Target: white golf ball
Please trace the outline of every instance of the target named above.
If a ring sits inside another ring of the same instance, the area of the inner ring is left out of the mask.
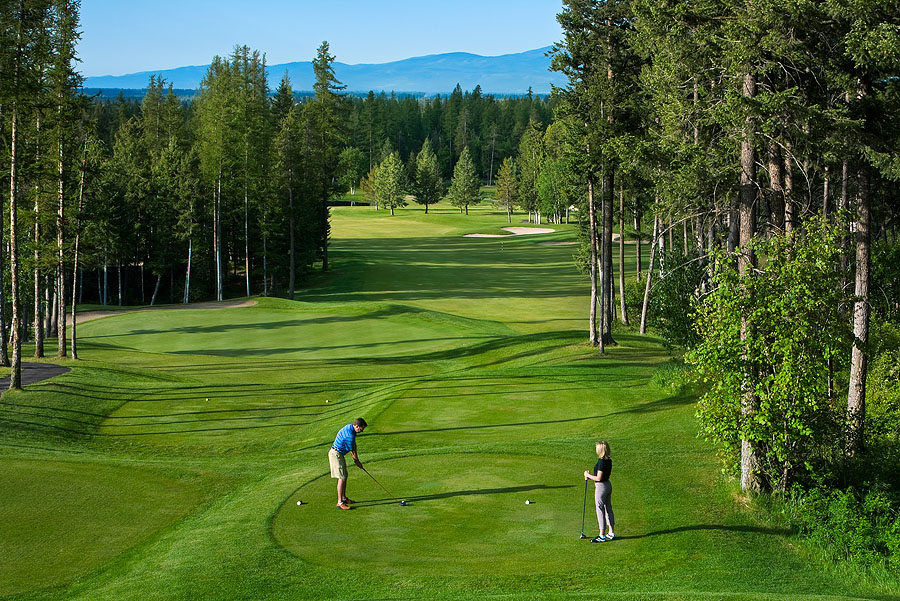
[[[531,504],[531,501],[530,500],[526,500],[525,503],[526,505]]]
[[[300,500],[298,500],[297,503],[298,506],[303,504],[304,503]]]

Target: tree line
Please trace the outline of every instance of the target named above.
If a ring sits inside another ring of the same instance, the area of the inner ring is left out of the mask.
[[[900,165],[900,5],[876,0],[848,3],[829,0],[770,1],[714,0],[692,3],[652,0],[566,0],[558,17],[565,37],[554,48],[553,66],[570,80],[560,92],[553,125],[563,131],[563,156],[582,198],[583,264],[592,281],[589,341],[601,349],[615,343],[611,325],[616,316],[627,322],[628,287],[620,280],[618,308],[613,283],[613,230],[632,215],[639,239],[642,214],[650,234],[650,269],[645,274],[640,331],[647,328],[648,306],[668,339],[683,347],[705,391],[697,410],[703,434],[719,446],[729,471],[734,470],[744,491],[792,491],[794,486],[816,488],[822,485],[888,486],[899,508],[896,464],[900,418],[895,380],[897,355],[887,350],[897,341],[897,224]]]

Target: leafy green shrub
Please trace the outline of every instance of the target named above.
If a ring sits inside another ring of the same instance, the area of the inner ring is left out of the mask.
[[[640,279],[631,277],[626,278],[624,293],[625,301],[630,321],[636,325],[640,324],[646,280],[646,272],[642,271]]]
[[[794,502],[793,521],[802,534],[806,535],[830,559],[836,561],[848,561],[867,566],[882,565],[892,569],[900,568],[900,509],[896,500],[878,490],[871,490],[861,495],[852,490],[832,490],[814,489],[800,495]]]
[[[702,435],[719,445],[730,469],[735,467],[742,439],[752,441],[761,452],[761,469],[773,489],[785,490],[796,481],[815,482],[829,477],[841,467],[843,414],[838,391],[830,399],[828,383],[833,373],[842,371],[849,353],[851,339],[848,322],[839,309],[851,303],[841,286],[841,275],[833,269],[841,252],[839,233],[827,225],[809,221],[807,233],[757,241],[755,250],[761,258],[761,268],[741,277],[730,258],[721,256],[713,290],[697,305],[696,322],[702,341],[686,355],[709,390],[697,403]],[[749,393],[756,402],[750,417],[742,415],[742,395]]]

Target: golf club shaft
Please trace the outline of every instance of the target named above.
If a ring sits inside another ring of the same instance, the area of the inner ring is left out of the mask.
[[[584,524],[585,520],[586,502],[588,483],[587,479],[585,479],[584,497],[583,502],[582,527],[581,525],[581,535],[584,536]]]
[[[377,484],[394,500],[399,502],[399,500],[395,497],[373,476],[364,468],[361,468],[366,474],[370,476],[373,480]]]

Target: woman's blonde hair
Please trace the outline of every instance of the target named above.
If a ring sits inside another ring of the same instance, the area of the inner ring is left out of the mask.
[[[598,457],[602,459],[608,459],[610,456],[610,447],[608,442],[604,440],[596,441],[596,448]]]

